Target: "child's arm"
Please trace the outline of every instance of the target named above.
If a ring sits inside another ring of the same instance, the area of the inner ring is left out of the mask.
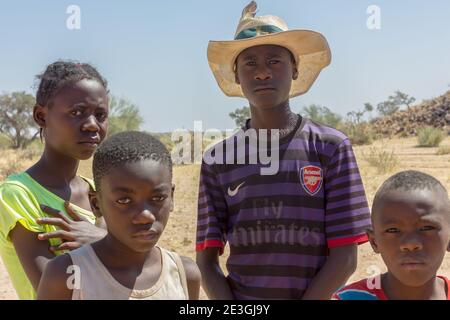
[[[317,275],[315,276],[302,298],[304,300],[329,300],[334,292],[347,282],[350,276],[355,272],[357,265],[357,243],[343,246],[332,248],[331,247],[329,255],[325,263]]]
[[[201,272],[202,278],[202,285],[206,293],[210,299],[223,300],[234,300],[234,297],[232,293],[228,283],[224,275],[219,263],[219,252],[221,248],[217,247],[209,247],[199,252],[197,252],[197,256],[196,260]]]
[[[55,257],[54,253],[49,251],[48,242],[39,241],[37,237],[39,233],[32,232],[26,229],[18,222],[15,227],[10,232],[10,236],[20,261],[34,289],[37,290],[41,276],[48,262]]]
[[[48,263],[42,276],[37,292],[37,300],[71,300],[72,298],[73,288],[69,288],[69,285],[77,284],[77,277],[80,277],[76,269],[72,270],[76,273],[68,273],[69,269],[68,268],[73,264],[72,260],[68,254],[64,254],[55,258]],[[69,277],[74,277],[74,283],[68,281]]]
[[[197,300],[199,299],[199,295],[201,280],[201,276],[200,271],[196,263],[191,259],[187,257],[182,256],[181,258],[184,268],[187,280],[188,292],[189,296],[189,300]]]

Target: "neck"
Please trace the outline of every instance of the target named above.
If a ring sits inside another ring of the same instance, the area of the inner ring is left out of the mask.
[[[445,292],[445,283],[443,288],[442,280],[435,276],[422,286],[418,287],[414,287],[408,286],[402,283],[397,279],[389,272],[382,276],[382,286],[384,291],[390,300],[433,300],[445,298],[444,296]]]
[[[104,258],[102,259],[108,267],[115,269],[132,270],[136,269],[141,270],[145,263],[160,257],[157,255],[157,248],[153,247],[150,251],[141,253],[132,250],[119,241],[113,236],[109,232],[102,240],[98,241],[98,245],[100,246],[99,255]]]
[[[289,100],[279,105],[272,108],[266,109],[259,108],[252,105],[250,105],[251,115],[250,127],[256,129],[285,129],[290,125],[290,120],[294,114],[290,109]]]
[[[46,181],[49,186],[58,186],[70,184],[70,181],[75,179],[79,164],[79,160],[66,156],[47,146],[46,146],[43,154],[38,162],[27,171],[41,180]]]

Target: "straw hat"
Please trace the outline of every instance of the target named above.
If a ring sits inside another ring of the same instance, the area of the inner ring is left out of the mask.
[[[240,85],[236,84],[235,79],[235,62],[239,54],[246,49],[250,47],[262,45],[276,45],[284,47],[291,51],[296,61],[299,74],[297,80],[293,80],[290,94],[290,98],[303,94],[309,90],[322,69],[329,65],[331,61],[331,53],[327,41],[323,35],[317,32],[306,30],[289,30],[285,22],[279,17],[270,15],[266,16],[256,16],[257,3],[253,1],[244,8],[244,9],[235,34],[234,40],[224,41],[210,41],[208,47],[208,61],[218,85],[227,96],[236,97],[244,97]]]

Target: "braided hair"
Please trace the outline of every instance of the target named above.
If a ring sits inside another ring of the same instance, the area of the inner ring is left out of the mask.
[[[80,63],[76,61],[63,60],[59,60],[47,66],[46,70],[41,74],[37,75],[36,77],[39,82],[38,89],[36,95],[36,105],[51,107],[52,100],[59,91],[63,88],[85,79],[98,81],[107,91],[107,82],[93,66],[87,63]],[[42,141],[42,128],[40,128],[40,136]]]

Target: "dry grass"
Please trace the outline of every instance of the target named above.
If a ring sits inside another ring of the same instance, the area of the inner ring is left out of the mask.
[[[446,155],[450,154],[450,146],[446,145],[447,146],[440,146],[436,153],[436,155]]]
[[[39,153],[37,153],[33,150],[12,150],[8,149],[6,150],[0,150],[0,181],[4,180],[8,176],[15,173],[21,172],[29,167],[38,159]]]
[[[437,148],[416,148],[417,141],[414,137],[405,139],[378,140],[371,146],[358,146],[354,147],[370,206],[377,189],[385,179],[397,172],[403,170],[419,170],[432,175],[437,178],[450,190],[450,154],[436,156]],[[176,185],[175,196],[175,207],[162,238],[160,244],[168,249],[176,251],[195,260],[195,239],[197,202],[199,171],[199,165],[174,167],[174,181]],[[383,272],[385,268],[379,255],[374,254],[368,243],[359,247],[359,263],[357,271],[349,281],[354,281],[369,276],[371,266]],[[364,155],[370,153],[370,148],[393,150],[401,165],[391,172],[379,173],[376,167],[371,165]],[[3,267],[0,262],[0,299],[14,298],[15,294],[10,284]],[[91,164],[89,160],[80,165],[79,172],[86,176],[91,177]],[[440,273],[446,276],[450,276],[450,261],[448,254],[441,268]],[[227,249],[221,259],[221,265],[225,270],[225,261],[228,254]],[[450,137],[446,137],[442,145],[450,145]],[[201,298],[207,298],[202,291]],[[0,162],[0,166],[5,162]]]
[[[395,154],[394,150],[387,150],[384,148],[370,147],[368,151],[364,153],[364,158],[372,167],[376,168],[378,174],[384,174],[389,173],[399,166],[399,162],[398,158]]]

